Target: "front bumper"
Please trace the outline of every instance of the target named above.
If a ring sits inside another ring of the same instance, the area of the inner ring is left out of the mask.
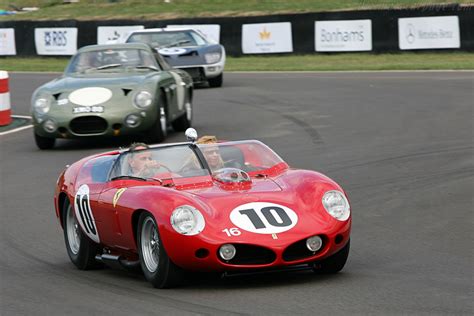
[[[157,119],[157,111],[135,109],[127,112],[110,114],[104,115],[104,113],[96,114],[91,113],[87,114],[76,115],[72,117],[67,117],[60,115],[56,115],[53,113],[40,116],[33,114],[33,120],[34,130],[36,134],[43,137],[56,138],[76,138],[100,136],[116,136],[136,134],[146,131],[151,128]],[[140,118],[140,123],[135,127],[128,127],[125,122],[126,116],[133,114]],[[53,121],[56,128],[52,131],[48,131],[45,127],[47,121]]]
[[[184,66],[173,66],[176,68],[184,70],[188,72],[193,79],[194,82],[200,82],[208,80],[206,79],[214,78],[222,74],[224,70],[225,62],[221,60],[220,62],[213,64],[194,65]]]
[[[207,236],[176,236],[176,233],[166,230],[162,237],[166,251],[174,263],[184,269],[198,271],[234,272],[239,271],[266,270],[265,269],[290,267],[301,264],[307,264],[324,259],[340,251],[349,241],[351,225],[351,219],[327,231],[321,232],[316,231],[290,235],[286,237],[282,235],[277,239],[273,239],[271,235],[264,235],[260,238],[250,238],[251,242],[240,239],[230,239],[214,242]],[[218,254],[220,246],[231,243],[237,248],[237,253],[235,258],[227,262],[220,258]],[[323,247],[316,252],[311,252],[304,247],[306,239],[318,234],[323,240]],[[235,260],[239,255],[239,251],[243,252],[239,258]]]

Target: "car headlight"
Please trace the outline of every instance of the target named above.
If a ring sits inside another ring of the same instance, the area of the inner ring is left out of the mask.
[[[216,52],[212,53],[207,53],[204,55],[206,62],[206,63],[211,64],[218,62],[221,58],[221,53],[219,52]]]
[[[42,97],[41,98],[37,98],[34,102],[33,106],[35,111],[39,114],[45,114],[49,112],[51,104],[49,99]]]
[[[141,108],[145,108],[149,107],[152,103],[153,98],[150,92],[146,91],[141,91],[137,93],[134,98],[134,103],[137,107]]]
[[[183,205],[176,208],[173,212],[170,219],[172,227],[179,233],[185,235],[195,235],[200,233],[204,229],[205,225],[205,221],[203,215],[195,208],[189,205]]]
[[[332,190],[325,193],[322,198],[322,203],[325,209],[331,216],[340,221],[344,221],[348,219],[350,215],[350,207],[347,199],[343,193],[335,190]]]

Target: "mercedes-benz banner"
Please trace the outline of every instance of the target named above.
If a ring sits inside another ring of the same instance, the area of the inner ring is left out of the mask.
[[[16,55],[15,33],[14,29],[12,28],[0,28],[0,55]]]
[[[77,49],[77,40],[78,28],[35,28],[35,40],[36,50],[38,55],[72,55],[76,53]]]
[[[315,21],[315,51],[326,52],[353,51],[372,51],[372,24],[371,20],[367,19],[365,20],[343,20],[321,21]]]
[[[420,49],[432,49],[455,48],[460,48],[460,32],[458,16],[439,16],[435,17],[401,18],[398,19],[399,42],[399,47],[401,50]]]
[[[270,23],[248,24],[242,25],[242,50],[244,54],[254,54],[277,53],[282,53],[293,52],[292,34],[291,23],[289,22],[282,22],[280,23]]]

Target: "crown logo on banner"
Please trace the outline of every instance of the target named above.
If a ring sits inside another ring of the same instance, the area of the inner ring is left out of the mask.
[[[270,38],[271,34],[271,32],[268,32],[265,27],[264,27],[262,32],[259,32],[260,39],[262,40],[266,40]]]

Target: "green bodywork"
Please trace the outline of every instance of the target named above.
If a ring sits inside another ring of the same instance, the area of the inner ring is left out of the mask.
[[[156,59],[157,69],[137,69],[133,67],[121,67],[81,73],[71,73],[66,70],[62,76],[39,87],[32,95],[32,112],[35,135],[46,138],[72,138],[94,136],[116,136],[140,133],[145,133],[155,125],[160,123],[160,108],[164,108],[166,117],[166,124],[170,124],[174,121],[186,115],[186,102],[188,109],[191,105],[193,90],[192,78],[184,71],[177,69],[172,69],[149,45],[135,44],[116,44],[112,45],[97,45],[85,47],[79,50],[77,54],[90,51],[109,49],[145,49]],[[111,97],[106,101],[97,105],[103,109],[103,113],[73,113],[73,108],[80,107],[68,98],[71,93],[81,88],[106,88],[112,93]],[[76,133],[70,129],[71,119],[95,116],[103,118],[107,123],[107,129],[98,133]],[[137,93],[144,90],[152,94],[152,105],[145,108],[140,108],[134,104],[134,99]],[[33,107],[37,98],[44,98],[50,101],[50,110],[43,115]],[[125,124],[125,118],[131,114],[135,114],[140,117],[141,123],[135,127],[130,127]],[[56,124],[56,129],[52,132],[48,132],[43,125],[48,119]],[[73,56],[70,63],[74,60]]]

